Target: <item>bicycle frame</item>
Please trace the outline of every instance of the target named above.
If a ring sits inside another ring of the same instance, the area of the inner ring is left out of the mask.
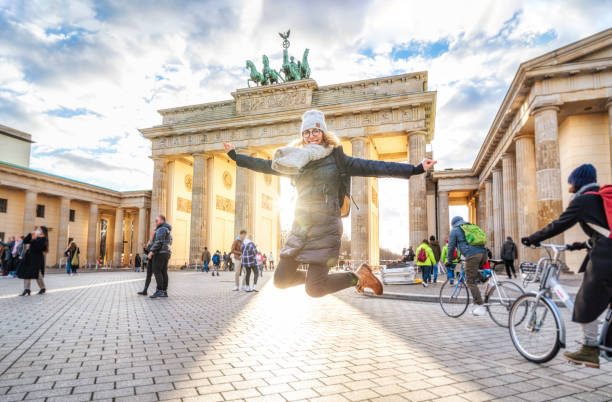
[[[612,353],[612,348],[604,346],[605,340],[607,333],[610,329],[612,318],[612,308],[608,308],[603,326],[599,337],[598,344],[599,350]],[[612,357],[607,356],[604,352],[600,355],[608,361],[612,361]]]

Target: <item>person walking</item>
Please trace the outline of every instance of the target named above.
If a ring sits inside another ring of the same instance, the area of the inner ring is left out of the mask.
[[[269,266],[269,270],[274,271],[275,267],[274,266],[274,257],[272,252],[270,251],[268,259]]]
[[[71,262],[72,254],[73,250],[72,249],[73,242],[71,241],[70,241],[64,252],[64,256],[66,257],[66,274],[70,276],[72,276]]]
[[[243,242],[242,249],[242,266],[245,270],[245,285],[244,290],[248,292],[254,291],[257,292],[256,285],[257,285],[258,275],[257,256],[259,252],[258,251],[254,242],[247,238],[245,238]],[[252,287],[249,286],[251,271],[253,274],[254,278]]]
[[[219,272],[221,261],[221,255],[219,249],[218,251],[217,249],[212,258],[213,265],[212,276],[215,276],[215,272],[217,277],[218,275],[219,277]]]
[[[24,279],[24,290],[21,296],[29,296],[31,292],[31,280],[36,279],[39,289],[38,294],[43,294],[47,291],[44,281],[45,259],[45,255],[48,251],[49,242],[48,241],[48,229],[44,226],[39,226],[31,233],[26,236],[23,242],[29,246],[25,254],[24,260],[17,272],[17,276],[21,279]]]
[[[69,248],[71,250],[70,253],[71,256],[69,260],[70,266],[70,274],[73,275],[77,275],[80,262],[80,250],[74,241],[72,241]]]
[[[5,242],[0,242],[0,246],[3,246],[2,251],[3,252],[1,257],[2,261],[2,271],[1,276],[8,276],[10,271],[12,270],[13,262],[13,250],[15,247],[16,242],[15,237],[10,237],[8,242],[4,243]]]
[[[210,252],[205,245],[202,255],[202,264],[203,262],[202,272],[209,272],[209,265],[211,260],[211,256]]]
[[[263,256],[261,252],[258,252],[256,255],[256,260],[259,277],[262,277],[264,260],[263,261]]]
[[[139,253],[136,253],[134,258],[135,270],[136,272],[140,272],[141,265],[142,263],[141,258]]]
[[[432,250],[427,239],[424,239],[421,244],[417,247],[416,252],[415,262],[417,266],[421,268],[422,272],[422,283],[424,287],[428,287],[428,283],[431,283],[431,276],[433,268],[435,264],[435,258]]]
[[[486,245],[486,237],[480,228],[467,222],[460,216],[456,216],[451,220],[452,229],[449,236],[448,253],[453,256],[457,247],[465,259],[464,269],[468,288],[472,296],[475,305],[472,311],[473,315],[481,316],[487,312],[479,289],[477,284],[480,282],[480,275],[479,271],[488,261]],[[471,234],[469,243],[466,237],[466,232]]]
[[[155,230],[153,230],[150,235],[150,239],[148,243],[143,245],[143,267],[146,267],[146,276],[144,290],[136,293],[140,295],[147,296],[148,292],[148,288],[150,284],[152,277],[153,270],[152,265],[152,259],[148,257],[155,233]]]
[[[456,247],[453,257],[448,255],[448,240],[447,238],[445,244],[442,250],[440,260],[443,265],[444,263],[447,270],[447,279],[449,279],[452,286],[454,283],[455,269],[460,260],[460,253]]]
[[[155,299],[161,297],[168,297],[167,291],[168,285],[168,263],[171,252],[170,247],[172,242],[171,227],[166,221],[165,216],[161,215],[158,215],[155,220],[156,227],[152,245],[151,245],[148,258],[152,259],[152,266],[156,281],[157,290],[150,298]]]
[[[235,267],[235,285],[232,291],[238,291],[240,284],[240,279],[242,268],[242,250],[243,242],[246,237],[246,230],[241,230],[238,237],[233,241],[231,248],[231,255],[232,261]],[[244,279],[243,281],[243,289],[245,289]]]
[[[418,166],[402,163],[376,161],[350,157],[344,153],[338,138],[327,130],[323,113],[317,110],[309,110],[303,114],[299,138],[287,146],[275,150],[272,161],[236,153],[234,144],[223,142],[229,157],[242,167],[266,174],[288,176],[295,183],[297,198],[293,225],[282,249],[278,265],[274,275],[274,285],[282,289],[304,284],[306,292],[313,297],[320,297],[353,286],[360,292],[369,287],[379,296],[383,291],[382,284],[373,274],[368,264],[363,264],[354,272],[328,273],[338,260],[342,233],[341,208],[349,190],[348,181],[351,176],[409,178],[413,175],[421,174],[435,165],[435,161],[426,159]],[[308,264],[308,271],[297,270],[301,264]]]
[[[23,262],[25,255],[26,250],[26,246],[24,242],[23,243],[24,237],[23,235],[18,237],[15,243],[13,254],[13,263],[10,271],[9,272],[9,277],[16,277],[17,271]]]
[[[502,246],[501,255],[505,265],[507,275],[509,279],[512,279],[512,274],[516,279],[516,274],[514,264],[514,262],[518,257],[517,247],[512,238],[509,235],[506,240]]]
[[[438,264],[440,260],[441,254],[441,249],[439,243],[436,239],[436,237],[432,235],[429,240],[429,244],[432,251],[435,259],[435,263],[432,267],[433,279],[433,281],[434,285],[437,281],[438,273]]]

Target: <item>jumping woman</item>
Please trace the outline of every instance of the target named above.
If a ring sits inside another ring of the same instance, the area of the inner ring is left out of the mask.
[[[235,145],[223,142],[225,150],[238,166],[266,174],[290,177],[295,185],[297,198],[294,220],[290,233],[281,251],[280,257],[274,276],[274,285],[282,289],[304,284],[308,296],[319,297],[353,286],[361,293],[368,287],[379,296],[383,291],[381,282],[375,277],[367,264],[362,264],[356,272],[345,272],[329,274],[329,268],[335,265],[339,255],[342,231],[340,192],[343,187],[338,160],[344,165],[344,171],[351,176],[409,178],[413,175],[424,173],[437,162],[426,158],[417,166],[401,163],[378,161],[356,158],[345,155],[338,138],[327,130],[323,113],[317,110],[310,110],[303,114],[300,138],[288,145],[275,150],[272,161],[235,153]],[[308,264],[307,272],[297,270],[300,264]]]

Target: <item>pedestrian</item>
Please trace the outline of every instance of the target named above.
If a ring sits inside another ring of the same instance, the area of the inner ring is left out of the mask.
[[[140,272],[141,262],[142,264],[141,258],[139,254],[140,253],[136,253],[135,257],[134,258],[135,270],[136,272]]]
[[[465,257],[464,271],[466,278],[467,286],[471,293],[475,305],[472,310],[472,314],[479,316],[484,315],[487,310],[483,304],[484,304],[478,285],[481,278],[479,270],[488,262],[486,244],[486,236],[482,230],[476,225],[468,223],[461,216],[456,216],[451,220],[452,229],[449,236],[448,254],[454,255],[455,249],[459,249],[460,253]],[[467,234],[469,234],[469,242]]]
[[[203,262],[202,272],[209,272],[209,265],[211,260],[211,256],[210,252],[205,245],[202,255],[202,264]]]
[[[264,253],[262,253],[263,263],[263,270],[267,270],[267,255]]]
[[[12,268],[13,264],[13,251],[16,242],[15,237],[10,237],[6,243],[0,242],[1,247],[2,245],[2,254],[0,258],[2,263],[2,271],[1,276],[8,276]]]
[[[171,251],[170,248],[172,242],[171,227],[166,221],[165,216],[161,215],[158,215],[155,220],[156,227],[153,242],[149,250],[148,258],[152,259],[152,266],[156,281],[157,290],[150,298],[155,299],[161,297],[168,297],[167,291],[168,285],[168,263]]]
[[[428,287],[428,283],[431,283],[431,276],[434,264],[435,264],[435,258],[432,250],[427,239],[424,239],[421,244],[417,247],[416,252],[415,262],[417,266],[421,268],[422,272],[422,283],[424,287]]]
[[[231,255],[232,261],[235,267],[235,285],[232,291],[238,291],[239,289],[241,272],[242,270],[242,246],[247,233],[246,230],[241,230],[239,234],[232,244],[231,249]],[[245,283],[243,278],[243,290],[246,288]]]
[[[512,274],[516,279],[516,274],[514,264],[514,262],[518,257],[517,247],[512,238],[508,236],[502,247],[501,254],[503,260],[505,265],[507,275],[509,279],[512,279]]]
[[[9,273],[9,277],[16,277],[17,271],[23,262],[25,256],[26,250],[26,245],[23,241],[25,237],[22,235],[17,238],[14,248],[13,257],[13,264]]]
[[[544,228],[520,240],[525,246],[538,245],[543,241],[562,233],[578,223],[588,240],[584,242],[577,242],[569,245],[568,250],[588,249],[579,271],[584,274],[581,285],[576,295],[572,321],[578,323],[582,327],[583,339],[581,348],[574,352],[567,351],[562,354],[564,358],[576,364],[583,364],[588,367],[599,368],[599,317],[608,307],[612,301],[612,270],[609,265],[612,260],[612,240],[609,236],[612,225],[610,220],[612,209],[612,192],[609,186],[598,187],[596,168],[590,164],[583,164],[572,171],[568,179],[569,192],[573,194],[568,207],[557,219]],[[610,339],[610,332],[608,332],[608,342]],[[604,344],[609,345],[605,339]]]
[[[229,269],[229,257],[227,253],[224,250],[222,258],[223,264],[223,269],[224,271],[228,271]]]
[[[415,257],[415,253],[412,247],[413,246],[409,246],[407,250],[406,249],[405,260],[404,262],[409,262],[414,261]]]
[[[243,242],[242,249],[242,266],[245,270],[245,281],[244,290],[248,292],[254,291],[257,292],[256,288],[258,277],[257,256],[258,252],[255,243],[246,237]],[[251,273],[253,273],[254,278],[252,287],[249,286],[250,278]]]
[[[440,260],[441,255],[441,251],[440,246],[435,236],[431,235],[429,240],[429,244],[432,251],[435,259],[435,263],[432,267],[433,279],[433,281],[434,285],[437,281],[438,273],[438,263]]]
[[[256,255],[256,259],[257,267],[259,274],[260,277],[262,277],[263,271],[263,266],[264,262],[262,253],[260,252],[259,251]]]
[[[452,286],[454,283],[455,271],[456,267],[459,262],[460,258],[460,253],[456,247],[453,254],[455,255],[449,257],[448,252],[448,240],[447,238],[445,244],[442,250],[440,259],[441,263],[445,265],[447,272],[447,279],[449,279]]]
[[[148,257],[150,250],[151,246],[152,246],[155,233],[155,230],[153,230],[150,235],[150,239],[148,243],[143,245],[143,264],[146,268],[146,274],[145,285],[143,291],[137,293],[140,295],[147,296],[148,292],[148,288],[150,284],[152,277],[153,270],[152,265],[152,259]]]
[[[269,264],[269,268],[272,272],[275,268],[274,263],[274,257],[272,251],[270,251],[268,259]]]
[[[72,241],[69,248],[70,250],[70,256],[71,256],[69,260],[70,262],[70,275],[77,275],[80,262],[80,250],[74,241]]]
[[[213,267],[213,269],[211,273],[212,276],[215,276],[215,272],[217,276],[219,276],[219,272],[221,261],[221,255],[219,250],[216,250],[216,251],[212,257]]]
[[[425,158],[421,165],[415,166],[409,164],[378,161],[349,157],[343,151],[338,138],[327,130],[323,113],[317,110],[311,110],[304,113],[298,139],[287,146],[275,150],[272,161],[236,153],[234,145],[224,142],[225,150],[238,166],[267,174],[287,176],[294,182],[297,194],[294,222],[281,251],[279,263],[274,276],[274,283],[279,289],[305,284],[306,292],[313,297],[320,297],[353,286],[361,293],[366,288],[372,289],[375,294],[382,294],[382,284],[365,263],[355,272],[328,273],[338,260],[342,233],[341,206],[346,205],[349,188],[348,184],[350,176],[393,177],[408,179],[411,175],[422,174],[437,162]],[[297,269],[303,264],[308,264],[308,272]]]
[[[34,232],[30,233],[24,238],[23,242],[29,246],[25,254],[24,260],[17,272],[18,277],[24,280],[24,290],[21,296],[29,296],[31,292],[30,288],[32,279],[36,279],[39,289],[38,294],[44,294],[46,291],[44,280],[45,262],[45,255],[48,251],[48,229],[44,226],[38,226]]]

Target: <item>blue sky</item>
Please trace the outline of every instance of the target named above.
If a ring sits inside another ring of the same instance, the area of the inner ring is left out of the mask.
[[[521,62],[612,26],[612,1],[472,1],[468,2],[346,1],[146,1],[30,1],[0,0],[0,123],[31,133],[35,142],[31,167],[120,190],[151,188],[150,144],[136,130],[161,123],[156,109],[227,99],[233,90],[246,86],[245,59],[258,59],[268,53],[272,65],[279,65],[282,54],[277,32],[291,28],[292,50],[298,55],[308,46],[313,78],[321,85],[427,69],[430,89],[438,92],[436,136],[432,146],[441,168],[470,166],[518,66]],[[381,227],[392,221],[407,222],[405,207],[400,208],[408,187],[381,182]],[[396,245],[403,232],[391,228],[380,235],[384,243]]]

